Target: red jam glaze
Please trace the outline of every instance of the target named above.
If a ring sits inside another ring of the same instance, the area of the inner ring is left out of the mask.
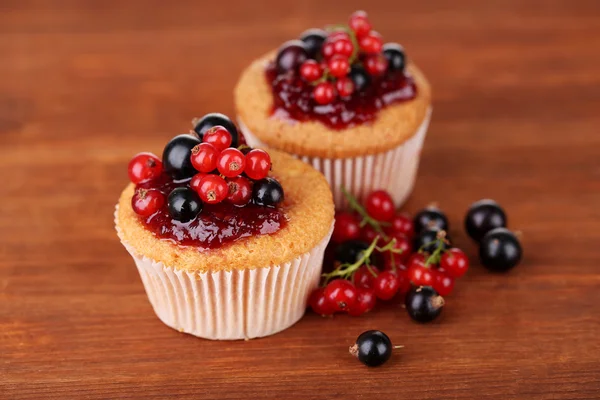
[[[192,246],[204,249],[213,249],[222,247],[240,239],[252,236],[276,233],[287,224],[286,216],[281,208],[273,208],[258,206],[250,204],[243,207],[235,206],[224,202],[214,205],[203,204],[203,209],[196,219],[186,223],[173,220],[170,215],[165,200],[165,204],[160,211],[146,218],[140,217],[145,226],[159,238],[172,240],[183,246]],[[188,185],[188,182],[175,182],[164,173],[158,180],[138,184],[135,188],[158,189],[165,195],[165,199],[174,188]]]
[[[266,68],[266,77],[271,87],[274,97],[273,115],[279,118],[301,121],[316,120],[321,122],[332,129],[341,130],[372,121],[376,119],[378,111],[391,104],[414,99],[417,93],[417,88],[413,77],[404,74],[400,72],[388,72],[381,78],[372,78],[371,84],[361,92],[356,92],[348,99],[336,98],[331,104],[319,105],[311,98],[313,85],[304,81],[300,76],[291,73],[279,75],[272,61]]]

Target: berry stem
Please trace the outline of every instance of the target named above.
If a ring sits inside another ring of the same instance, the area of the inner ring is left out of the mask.
[[[359,214],[363,218],[360,224],[361,228],[368,224],[372,226],[381,236],[384,240],[388,240],[388,237],[383,230],[381,226],[386,226],[391,224],[387,223],[378,221],[369,216],[365,209],[360,204],[357,199],[353,196],[343,187],[340,188],[342,192],[346,198],[351,208]]]
[[[354,32],[348,25],[342,24],[335,24],[327,27],[326,30],[330,32],[337,29],[342,29],[348,34],[353,45],[353,54],[348,58],[351,66],[357,58],[359,53],[359,46],[358,41]]]
[[[396,345],[392,347],[395,349],[401,349],[405,347],[402,345]]]
[[[445,238],[447,233],[443,230],[438,232],[436,240],[425,244],[419,249],[419,253],[423,251],[423,249],[435,243],[436,248],[432,254],[426,259],[425,263],[425,267],[429,267],[430,265],[434,265],[439,263],[442,255],[444,251],[444,244],[447,244],[448,242]]]

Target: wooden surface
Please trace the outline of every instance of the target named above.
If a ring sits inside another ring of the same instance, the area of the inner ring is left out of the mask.
[[[0,399],[125,398],[298,399],[600,399],[600,51],[600,3],[596,0],[511,0],[377,1],[359,2],[283,1],[187,2],[55,1],[2,0],[0,10],[0,196]],[[231,93],[239,72],[254,58],[309,27],[345,19],[352,10],[367,6],[375,25],[387,39],[401,41],[433,82],[435,99],[433,121],[426,142],[418,182],[406,209],[413,212],[434,199],[446,210],[453,226],[451,236],[475,258],[476,250],[463,234],[461,218],[470,203],[485,196],[497,199],[509,212],[510,227],[523,231],[525,262],[508,275],[487,274],[476,262],[449,299],[441,321],[424,326],[412,323],[396,303],[381,307],[367,317],[322,319],[310,313],[291,329],[272,337],[248,342],[209,342],[179,333],[163,325],[153,313],[132,260],[117,240],[112,223],[113,205],[127,180],[126,164],[131,155],[142,150],[159,152],[170,137],[188,129],[191,117],[215,110],[233,114]],[[347,348],[361,331],[376,328],[387,332],[394,342],[406,346],[380,369],[366,369],[348,355]]]

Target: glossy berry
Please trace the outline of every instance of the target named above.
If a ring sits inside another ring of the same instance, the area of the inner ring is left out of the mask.
[[[393,259],[394,261],[393,265],[399,265],[407,261],[411,254],[412,253],[411,248],[412,247],[410,239],[405,235],[401,233],[396,232],[392,232],[389,236],[389,241],[395,240],[394,249],[401,251],[398,253],[386,253],[384,254],[387,259]]]
[[[232,136],[227,129],[222,126],[217,126],[210,128],[204,133],[203,140],[204,143],[208,143],[214,146],[216,150],[220,152],[230,147],[232,142]]]
[[[367,13],[363,11],[355,11],[350,17],[349,22],[349,26],[354,32],[357,37],[362,37],[367,35],[371,30],[371,25],[368,19]]]
[[[240,143],[240,136],[236,126],[230,118],[223,114],[219,113],[210,113],[195,121],[194,130],[198,135],[201,141],[206,131],[216,126],[221,126],[225,128],[230,134],[232,138],[230,146],[233,147],[237,147]]]
[[[383,54],[388,61],[388,70],[393,71],[403,72],[405,68],[406,62],[406,56],[404,50],[402,46],[396,43],[386,43],[383,47]]]
[[[507,227],[507,217],[503,209],[493,200],[485,199],[476,202],[471,205],[465,217],[464,225],[469,236],[476,241],[480,241],[486,233],[496,228]]]
[[[364,53],[371,54],[377,54],[381,53],[383,46],[383,39],[379,33],[375,31],[372,31],[367,34],[361,37],[359,37],[358,41],[360,48]]]
[[[384,300],[389,300],[393,298],[398,292],[400,287],[400,281],[397,275],[389,271],[383,271],[374,279],[373,286],[374,291],[377,298]]]
[[[335,312],[345,312],[354,306],[358,298],[358,293],[356,288],[350,281],[343,279],[337,279],[328,283],[324,290],[324,294],[328,302],[332,304]]]
[[[316,58],[318,54],[320,54],[321,49],[329,33],[321,29],[309,29],[300,35],[300,40],[305,43],[305,48],[310,58]]]
[[[335,83],[337,91],[339,95],[339,96],[344,98],[349,97],[353,94],[355,89],[355,85],[351,78],[347,77],[343,77],[338,79]]]
[[[450,276],[456,278],[460,278],[465,274],[469,267],[469,260],[465,253],[461,250],[457,248],[451,248],[442,254],[440,261],[440,267]]]
[[[360,92],[364,90],[370,83],[371,79],[369,75],[362,66],[353,65],[349,75],[353,82],[355,87],[355,91]]]
[[[202,143],[197,145],[192,148],[191,157],[191,161],[194,168],[198,171],[203,173],[207,173],[211,172],[216,169],[217,165],[217,159],[219,154],[219,150],[209,143]]]
[[[335,96],[335,90],[332,84],[328,82],[320,82],[313,90],[313,96],[316,103],[323,105],[330,104],[334,100]]]
[[[348,58],[352,56],[354,51],[354,46],[349,38],[345,37],[337,37],[332,41],[327,41],[323,46],[322,51],[323,57],[327,60],[331,58],[335,55],[339,55],[344,56]]]
[[[303,63],[300,67],[300,76],[308,82],[313,82],[321,78],[323,74],[322,68],[318,62],[314,60],[310,59]]]
[[[330,32],[326,40],[328,42],[334,42],[340,39],[344,39],[351,40],[350,36],[347,31],[342,28],[338,28]]]
[[[485,235],[480,242],[479,255],[482,265],[491,271],[500,272],[508,271],[517,265],[520,261],[522,257],[522,248],[518,239],[515,234],[505,228],[496,228]]]
[[[335,306],[325,297],[324,288],[316,288],[311,294],[309,298],[308,303],[312,310],[316,313],[323,316],[332,315],[335,311]]]
[[[363,265],[359,269],[355,271],[352,278],[354,283],[357,288],[364,288],[373,289],[374,285],[375,278],[379,275],[380,272],[378,268],[374,266]]]
[[[373,218],[379,221],[388,221],[394,216],[395,212],[395,207],[392,199],[390,195],[386,191],[382,190],[378,190],[370,193],[367,197],[365,201],[365,208],[368,214]]]
[[[455,279],[449,276],[444,273],[438,271],[436,275],[435,280],[432,286],[435,291],[441,296],[447,296],[451,294],[454,288],[455,283]]]
[[[164,195],[159,190],[153,189],[137,189],[134,194],[132,198],[132,207],[134,212],[139,215],[144,217],[152,215],[158,211],[163,207],[164,203]]]
[[[431,267],[419,266],[413,264],[408,270],[408,278],[413,285],[420,286],[433,286],[437,278],[438,272]]]
[[[135,155],[130,161],[128,167],[128,175],[132,183],[136,184],[158,178],[161,174],[163,170],[163,166],[161,160],[154,154],[147,152],[143,152]]]
[[[239,149],[232,148],[227,148],[221,152],[218,158],[217,162],[217,166],[218,170],[223,176],[231,178],[235,177],[241,174],[245,170],[246,162],[246,158]]]
[[[237,177],[228,179],[227,183],[228,185],[228,193],[226,199],[229,203],[239,206],[243,206],[249,203],[252,198],[252,186],[249,180],[244,177],[239,176]]]
[[[377,236],[381,236],[381,234],[374,229],[370,224],[366,224],[361,230],[360,234],[359,239],[367,243],[371,243],[374,241]]]
[[[372,289],[364,288],[356,288],[358,297],[353,307],[348,310],[348,314],[352,316],[359,316],[370,311],[375,307],[376,303],[376,295]]]
[[[198,193],[201,181],[207,174],[205,173],[198,173],[191,179],[189,184],[191,189],[192,189],[197,193]]]
[[[418,233],[426,229],[432,229],[448,231],[448,222],[447,218],[443,212],[438,208],[433,206],[429,206],[416,214],[413,220],[415,232]]]
[[[300,40],[291,40],[286,42],[279,48],[275,63],[279,73],[283,73],[297,70],[309,57],[309,55],[304,42]]]
[[[332,241],[335,243],[341,243],[350,240],[358,239],[360,235],[361,228],[360,227],[360,222],[356,216],[350,213],[346,212],[338,212],[335,216],[335,221],[334,230],[332,236]]]
[[[227,196],[229,192],[229,187],[226,181],[218,175],[210,174],[204,177],[201,181],[199,186],[198,193],[200,197],[205,203],[210,204],[217,204],[223,201]]]
[[[246,175],[250,178],[254,180],[258,180],[266,178],[270,172],[272,163],[269,155],[266,151],[259,149],[254,149],[247,153],[245,157],[245,167],[244,171]]]
[[[337,78],[341,78],[346,76],[350,70],[350,65],[348,57],[341,55],[337,54],[328,59],[327,63],[329,71],[331,75]]]
[[[407,294],[405,300],[405,307],[410,317],[417,322],[424,323],[429,322],[437,318],[440,314],[445,303],[443,298],[430,286],[419,286],[411,289]]]
[[[370,367],[376,367],[382,365],[390,359],[393,347],[390,339],[385,333],[375,330],[371,330],[363,333],[358,337],[355,344],[350,349],[351,354],[364,364]]]
[[[416,252],[412,254],[411,254],[407,261],[406,265],[410,270],[410,267],[414,265],[419,266],[424,266],[425,262],[426,262],[426,258],[425,254]]]
[[[284,200],[284,193],[283,189],[278,181],[272,178],[266,178],[254,183],[252,199],[255,204],[261,206],[274,206],[280,203]]]
[[[197,145],[201,143],[199,139],[187,134],[183,134],[175,137],[168,142],[163,151],[162,159],[164,171],[171,175],[175,179],[179,180],[193,177],[197,172],[193,166],[191,160],[192,149]]]
[[[180,187],[172,190],[168,197],[168,206],[171,217],[176,220],[182,222],[188,222],[194,219],[202,211],[202,203],[197,193],[190,188],[186,187]]]
[[[336,247],[335,252],[335,260],[343,264],[350,264],[354,263],[361,258],[362,254],[369,246],[369,244],[358,240],[350,240],[342,243]]]
[[[386,58],[381,54],[374,54],[368,55],[365,59],[364,64],[366,71],[372,76],[382,76],[386,71],[388,67],[388,62]]]
[[[388,232],[392,233],[394,232],[403,234],[410,238],[414,236],[414,225],[412,219],[408,216],[404,214],[398,214],[394,215],[390,221],[391,226],[387,228]]]
[[[413,244],[413,252],[421,251],[429,253],[433,253],[437,247],[436,239],[439,231],[435,229],[426,229],[417,234],[414,239]],[[444,242],[442,245],[442,249],[447,249],[448,245]],[[446,240],[450,241],[450,237],[446,236]]]

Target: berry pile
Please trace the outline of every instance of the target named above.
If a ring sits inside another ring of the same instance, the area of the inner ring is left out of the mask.
[[[259,149],[252,149],[243,144],[236,148],[241,139],[235,126],[229,118],[221,114],[212,113],[194,121],[194,134],[183,134],[175,137],[168,142],[163,151],[162,160],[150,153],[139,153],[130,161],[128,169],[130,180],[137,185],[164,178],[165,173],[174,182],[180,185],[171,190],[167,196],[157,189],[137,188],[132,199],[133,210],[139,215],[146,217],[153,215],[167,204],[169,214],[175,221],[188,222],[196,218],[206,204],[212,205],[224,202],[240,207],[245,206],[251,203],[258,206],[272,207],[283,201],[284,193],[278,181],[268,176],[271,169],[271,160],[268,153]]]

